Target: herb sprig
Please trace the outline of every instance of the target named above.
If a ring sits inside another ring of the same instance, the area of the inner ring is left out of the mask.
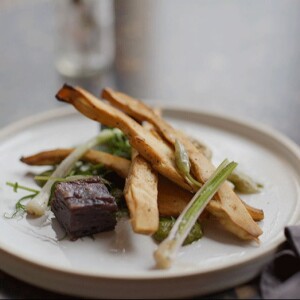
[[[14,218],[18,216],[23,216],[23,215],[26,211],[26,204],[23,203],[27,200],[33,199],[39,192],[38,190],[22,185],[21,185],[17,182],[6,182],[6,185],[12,187],[14,192],[16,192],[16,193],[20,190],[22,190],[30,192],[30,194],[24,196],[19,199],[16,203],[14,212],[10,215],[7,213],[4,214],[4,217],[9,218]]]

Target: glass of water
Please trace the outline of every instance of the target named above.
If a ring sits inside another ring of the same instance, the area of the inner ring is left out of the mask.
[[[98,74],[109,68],[113,62],[115,54],[114,21],[114,11],[113,0],[58,0],[55,2],[56,16],[56,38],[55,42],[56,58],[55,64],[58,71],[63,75],[69,77],[86,77]]]

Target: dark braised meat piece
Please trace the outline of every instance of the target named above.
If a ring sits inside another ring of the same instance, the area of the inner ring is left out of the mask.
[[[70,237],[74,240],[80,237],[114,229],[116,222],[116,218],[115,213],[118,208],[114,198],[109,192],[102,180],[101,177],[96,176],[78,180],[65,182],[60,182],[56,184],[51,203],[51,209],[55,215],[59,223],[63,226]]]

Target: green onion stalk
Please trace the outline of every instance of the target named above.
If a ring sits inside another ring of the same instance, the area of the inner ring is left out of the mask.
[[[205,184],[200,188],[186,207],[177,219],[169,235],[158,247],[154,254],[157,266],[159,268],[165,269],[170,268],[176,256],[179,249],[195,223],[206,206],[219,188],[236,167],[238,163],[232,162],[228,163],[228,160],[224,160],[211,176]]]
[[[201,183],[194,179],[190,173],[190,162],[188,154],[183,144],[176,139],[175,142],[175,158],[176,166],[178,170],[180,173],[191,186],[198,188],[199,188],[203,185]]]
[[[56,182],[56,178],[59,178],[67,176],[74,166],[77,161],[84,155],[86,151],[98,145],[105,143],[114,137],[120,131],[117,129],[104,129],[95,137],[89,140],[85,143],[79,146],[68,156],[63,160],[53,173],[41,190],[26,206],[26,211],[31,214],[38,216],[42,215],[46,212],[48,205],[51,193],[52,186]]]

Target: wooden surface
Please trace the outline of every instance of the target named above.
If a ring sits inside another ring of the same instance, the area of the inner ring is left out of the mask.
[[[63,105],[55,100],[54,96],[59,87],[65,82],[81,85],[97,95],[104,86],[115,87],[136,97],[159,100],[163,103],[185,105],[199,110],[203,109],[257,121],[274,128],[300,144],[299,118],[300,112],[300,1],[263,1],[259,0],[247,1],[232,0],[226,1],[168,0],[116,1],[116,59],[114,68],[105,73],[93,78],[75,80],[61,77],[55,70],[55,9],[52,1],[0,1],[0,128],[22,118]],[[0,298],[6,299],[21,298],[58,298],[62,296],[29,285],[0,272]],[[247,284],[217,295],[222,298],[259,298],[257,279]]]

